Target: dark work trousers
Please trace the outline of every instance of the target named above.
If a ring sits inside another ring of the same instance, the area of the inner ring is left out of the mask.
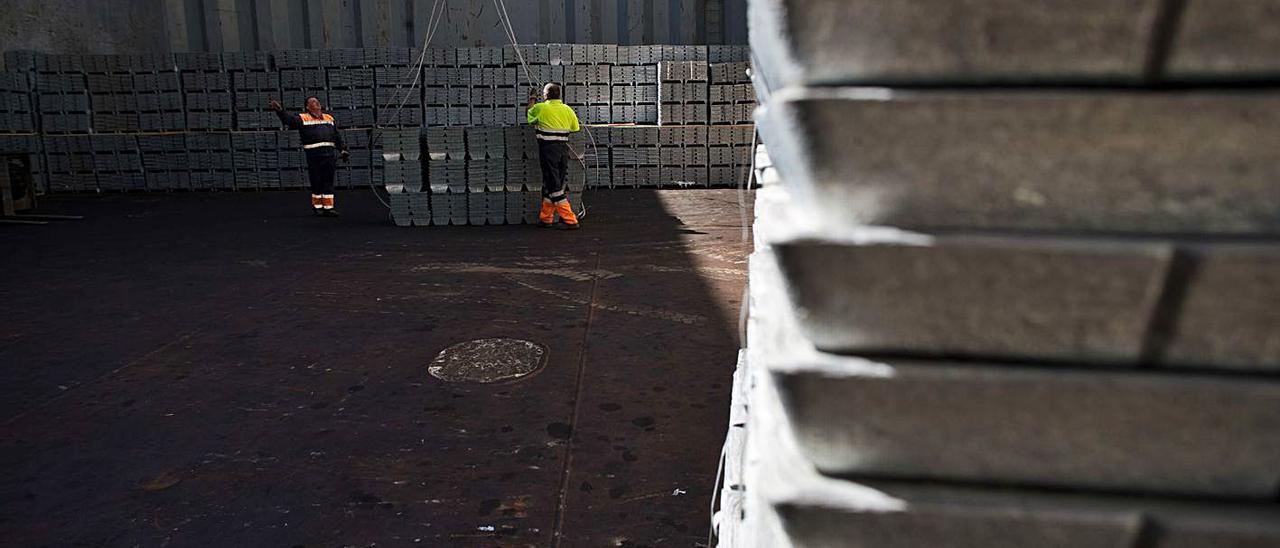
[[[316,153],[307,153],[306,157],[307,161],[311,193],[315,195],[334,195],[334,184],[337,156],[330,150]]]
[[[567,142],[539,141],[539,156],[543,183],[542,196],[554,202],[560,202],[567,199],[566,186],[570,150]]]

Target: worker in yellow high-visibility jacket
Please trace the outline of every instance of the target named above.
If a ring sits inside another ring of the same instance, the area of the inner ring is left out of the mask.
[[[579,229],[579,221],[570,204],[567,193],[568,164],[571,154],[568,142],[570,134],[580,130],[579,121],[573,109],[562,102],[562,87],[556,83],[547,83],[542,91],[546,101],[536,102],[536,97],[530,97],[527,103],[527,121],[534,127],[538,144],[543,183],[543,199],[539,217],[539,227],[551,228],[557,213],[568,229]]]

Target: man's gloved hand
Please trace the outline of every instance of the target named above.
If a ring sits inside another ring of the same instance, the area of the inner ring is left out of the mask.
[[[269,108],[273,111],[281,111],[283,108],[280,102],[276,100],[269,100]]]
[[[349,159],[350,155],[348,151],[344,150],[340,152],[339,157],[342,161],[346,161]]]

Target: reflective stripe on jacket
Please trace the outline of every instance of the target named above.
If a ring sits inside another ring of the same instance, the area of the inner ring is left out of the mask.
[[[536,104],[527,111],[527,122],[534,126],[537,139],[545,141],[568,141],[569,134],[580,130],[579,121],[574,110],[557,98]]]
[[[347,150],[335,120],[330,114],[323,113],[318,117],[313,117],[309,113],[291,114],[280,110],[277,115],[286,126],[299,131],[300,140],[303,149],[309,151],[329,150],[335,148],[340,151]]]

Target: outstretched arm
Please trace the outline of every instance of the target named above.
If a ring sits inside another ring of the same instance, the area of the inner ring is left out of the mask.
[[[269,103],[269,107],[275,112],[285,126],[295,130],[303,126],[300,115],[285,112],[279,101],[275,100],[271,100]]]

